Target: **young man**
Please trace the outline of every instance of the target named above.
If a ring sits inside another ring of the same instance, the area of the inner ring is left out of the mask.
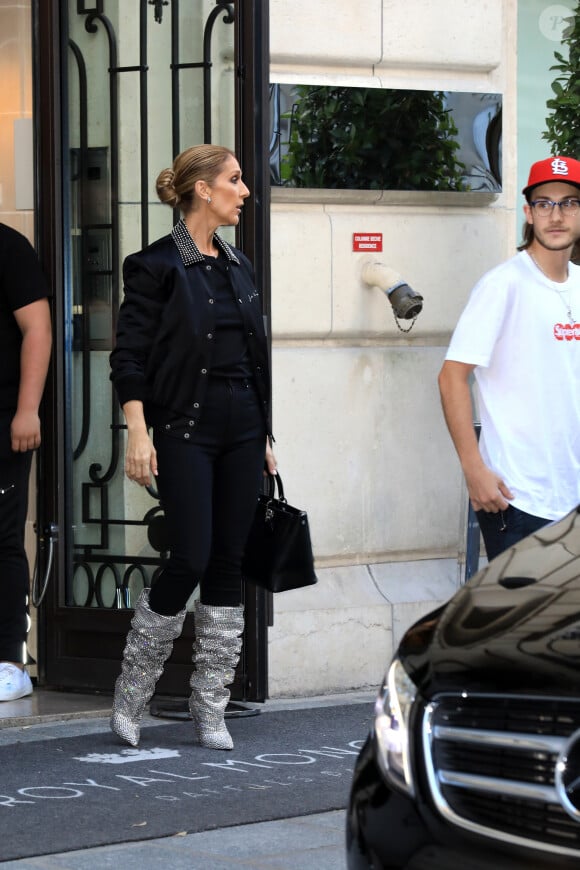
[[[32,693],[32,685],[25,667],[28,618],[29,567],[24,546],[24,536],[27,511],[29,476],[33,451],[41,444],[39,412],[51,351],[51,326],[48,299],[49,292],[34,250],[24,236],[0,223],[0,701],[14,700]]]
[[[533,164],[523,193],[526,199],[524,242],[515,256],[487,273],[476,285],[456,327],[438,380],[445,418],[462,467],[472,505],[476,511],[489,559],[549,522],[560,518],[580,503],[580,268],[569,261],[580,235],[580,161],[559,155]],[[482,434],[478,443],[474,430],[470,387],[472,372],[476,383]]]

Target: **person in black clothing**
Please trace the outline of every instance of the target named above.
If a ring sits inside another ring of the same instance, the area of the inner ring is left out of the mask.
[[[139,721],[184,623],[187,601],[199,584],[201,597],[195,605],[194,672],[191,679],[190,709],[200,744],[209,748],[232,749],[233,743],[223,718],[240,653],[243,622],[241,563],[264,470],[276,474],[276,462],[271,448],[269,363],[260,292],[255,286],[252,266],[245,255],[215,234],[218,226],[237,225],[248,192],[235,154],[221,146],[201,145],[188,148],[157,178],[157,193],[162,202],[182,211],[182,218],[171,233],[125,260],[123,270],[125,294],[119,313],[115,348],[111,355],[111,376],[126,419],[128,432],[125,467],[128,478],[146,486],[154,476],[166,518],[169,556],[157,581],[138,598],[125,649],[121,673],[116,683],[110,728],[133,747],[139,744]]]
[[[28,625],[29,567],[25,550],[25,526],[27,514],[29,479],[33,452],[42,442],[39,410],[51,353],[51,325],[48,288],[35,251],[24,236],[4,224],[0,224],[0,598],[0,701],[14,700],[31,694],[33,690],[30,678],[25,668]]]

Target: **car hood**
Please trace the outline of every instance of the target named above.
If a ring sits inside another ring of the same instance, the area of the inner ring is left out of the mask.
[[[454,691],[577,696],[580,692],[580,507],[559,521],[545,527],[498,556],[458,591],[445,606],[423,618],[407,631],[400,645],[398,654],[405,668],[424,696],[431,697],[439,691]]]

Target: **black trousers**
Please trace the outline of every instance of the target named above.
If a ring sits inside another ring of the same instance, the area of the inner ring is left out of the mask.
[[[199,583],[201,603],[216,606],[238,606],[242,599],[241,560],[255,510],[264,467],[266,440],[266,428],[259,398],[251,382],[243,380],[211,378],[202,417],[197,426],[172,427],[169,434],[161,428],[153,432],[158,458],[158,491],[166,519],[169,557],[151,591],[149,606],[158,613],[173,615],[182,609]]]
[[[0,626],[0,661],[7,661],[25,663],[26,659],[25,646],[29,623],[28,601],[30,574],[24,543],[28,501],[28,491],[32,452],[18,453],[11,450],[10,427],[14,412],[1,411],[0,416]]]

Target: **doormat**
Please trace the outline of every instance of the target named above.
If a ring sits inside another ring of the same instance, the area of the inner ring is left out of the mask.
[[[111,733],[88,734],[78,737],[29,742],[0,747],[0,861],[195,832],[251,823],[306,815],[346,808],[355,760],[369,730],[373,709],[368,703],[275,712],[227,720],[236,747],[230,752],[209,751],[193,743],[193,726],[191,722],[143,728],[139,747],[135,750],[123,744]]]

